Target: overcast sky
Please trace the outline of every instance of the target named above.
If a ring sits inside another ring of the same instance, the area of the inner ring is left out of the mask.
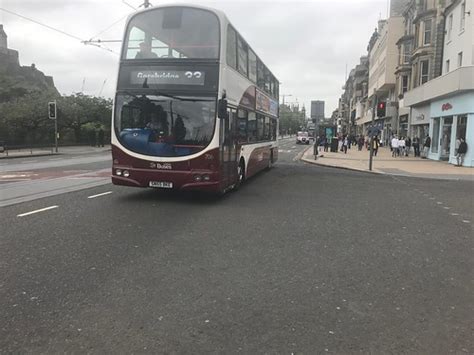
[[[279,93],[293,95],[284,99],[287,103],[297,101],[309,110],[311,100],[326,100],[326,117],[335,109],[344,84],[346,63],[349,70],[357,64],[360,56],[366,54],[367,44],[380,16],[385,17],[387,12],[387,0],[314,0],[308,1],[286,0],[282,1],[266,0],[231,0],[205,1],[191,0],[186,3],[194,3],[217,8],[225,12],[237,29],[282,83]],[[20,63],[25,66],[35,62],[38,69],[54,77],[55,84],[62,95],[81,91],[85,77],[84,94],[112,97],[114,93],[119,55],[91,46],[87,46],[74,39],[0,10],[0,20],[8,36],[9,48],[20,51]],[[126,14],[135,11],[120,0],[0,0],[0,7],[20,14],[84,39],[88,39],[98,34],[120,19],[118,23],[95,38],[106,39],[122,39]],[[172,1],[149,0],[153,5],[173,3]],[[126,0],[137,8],[143,0]],[[119,53],[119,44],[106,44],[110,48]]]

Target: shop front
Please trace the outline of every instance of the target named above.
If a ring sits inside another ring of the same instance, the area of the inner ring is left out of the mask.
[[[457,148],[456,141],[461,138],[465,140],[468,146],[468,150],[465,156],[463,165],[471,167],[474,166],[474,92],[469,92],[438,100],[432,100],[430,107],[431,114],[430,127],[430,135],[432,139],[431,148],[429,154],[429,159],[450,161],[448,162],[452,164],[456,164],[456,160]]]
[[[423,143],[429,133],[430,115],[430,104],[424,104],[426,105],[414,106],[411,109],[409,129],[409,135],[411,139],[418,138],[421,143]]]

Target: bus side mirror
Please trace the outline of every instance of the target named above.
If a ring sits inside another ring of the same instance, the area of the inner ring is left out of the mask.
[[[226,99],[220,99],[218,102],[218,116],[220,119],[224,119],[227,118],[227,109],[228,103]]]

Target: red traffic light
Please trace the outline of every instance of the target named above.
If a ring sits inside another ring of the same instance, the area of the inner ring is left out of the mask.
[[[385,102],[381,102],[378,104],[378,108],[382,109],[385,108]]]

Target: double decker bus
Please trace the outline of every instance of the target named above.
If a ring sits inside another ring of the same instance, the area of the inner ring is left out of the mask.
[[[170,5],[150,8],[131,15],[127,22],[122,49],[112,123],[112,182],[117,185],[185,190],[198,190],[221,193],[237,187],[247,178],[272,165],[278,158],[277,134],[278,130],[278,108],[279,82],[230,23],[226,16],[220,11],[199,6],[180,6]]]

